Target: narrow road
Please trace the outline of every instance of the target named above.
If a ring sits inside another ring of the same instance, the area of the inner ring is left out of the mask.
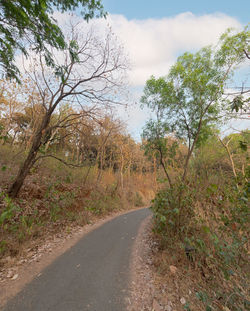
[[[74,246],[56,260],[42,272],[41,276],[37,277],[29,284],[2,309],[5,311],[115,311],[121,311],[125,310],[124,299],[128,292],[129,264],[132,246],[142,220],[151,214],[148,209],[141,209],[117,217],[91,232],[85,236]]]

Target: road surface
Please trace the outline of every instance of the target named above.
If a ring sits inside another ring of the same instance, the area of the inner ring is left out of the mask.
[[[41,276],[37,277],[29,284],[2,309],[5,311],[115,311],[121,311],[125,310],[124,298],[128,292],[129,264],[132,246],[142,220],[146,218],[151,212],[147,209],[141,209],[117,217],[91,232],[85,236],[75,245],[69,250],[57,259],[42,272]]]

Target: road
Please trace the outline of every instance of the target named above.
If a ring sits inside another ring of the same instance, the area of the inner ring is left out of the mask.
[[[128,292],[129,266],[130,257],[133,243],[138,231],[140,224],[151,212],[147,209],[141,209],[117,217],[108,222],[85,236],[69,250],[58,258],[42,272],[41,276],[37,277],[29,284],[2,309],[5,311],[112,311],[121,311],[125,310],[124,298]]]

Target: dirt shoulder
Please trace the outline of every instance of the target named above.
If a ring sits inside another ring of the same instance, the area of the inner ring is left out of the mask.
[[[136,239],[133,248],[130,267],[130,295],[126,298],[127,308],[128,311],[151,311],[152,309],[154,297],[154,279],[152,261],[153,252],[152,251],[152,247],[154,242],[152,238],[152,216],[149,216],[143,221],[141,225]]]

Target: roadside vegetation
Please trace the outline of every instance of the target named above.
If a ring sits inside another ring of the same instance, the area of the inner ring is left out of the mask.
[[[156,187],[156,168],[144,155],[139,143],[135,142],[126,132],[124,124],[119,120],[115,119],[102,108],[89,111],[80,111],[70,106],[68,102],[61,105],[59,109],[52,114],[47,133],[43,133],[37,154],[15,198],[11,197],[8,193],[28,158],[41,123],[46,113],[45,105],[40,102],[40,97],[35,88],[30,88],[28,82],[20,86],[14,82],[4,80],[0,81],[1,92],[1,104],[0,170],[0,257],[17,256],[25,245],[31,240],[38,239],[38,243],[48,235],[66,229],[74,224],[81,225],[91,222],[94,218],[109,214],[114,211],[144,206],[153,198]],[[19,100],[20,91],[24,94],[22,88],[27,88],[28,100]]]
[[[179,57],[166,76],[158,78],[152,77],[147,81],[141,101],[155,115],[145,124],[141,143],[136,142],[127,132],[124,124],[115,117],[117,107],[128,104],[126,80],[129,61],[111,29],[97,29],[92,25],[72,22],[62,30],[50,16],[55,10],[72,12],[82,5],[82,17],[86,20],[106,14],[100,1],[76,0],[27,2],[23,8],[20,1],[8,2],[0,0],[1,29],[0,58],[1,73],[0,88],[0,271],[7,258],[16,258],[29,247],[29,243],[42,244],[47,237],[61,231],[70,232],[72,227],[89,223],[98,217],[123,209],[147,206],[152,199],[151,208],[153,212],[154,238],[158,246],[154,260],[156,284],[161,294],[158,298],[159,303],[169,311],[209,311],[213,310],[241,311],[250,309],[249,286],[249,210],[248,206],[249,190],[249,129],[225,136],[219,130],[231,118],[246,119],[249,114],[249,88],[243,87],[230,92],[233,75],[240,66],[249,64],[250,56],[249,45],[250,39],[249,26],[239,33],[228,30],[221,38],[217,46],[205,47],[196,53],[185,53]],[[15,61],[22,54],[23,69],[18,68]]]
[[[28,175],[17,199],[11,199],[6,192],[8,186],[18,171],[18,167],[22,162],[25,156],[25,151],[17,144],[10,146],[7,140],[1,147],[0,155],[1,161],[0,178],[1,182],[0,229],[0,261],[3,265],[7,256],[20,257],[30,245],[38,245],[44,242],[46,238],[59,232],[66,231],[71,232],[71,228],[91,223],[96,219],[115,212],[147,205],[153,197],[156,186],[150,164],[143,156],[139,146],[130,138],[121,134],[112,135],[107,141],[106,152],[112,151],[112,159],[109,158],[110,154],[106,154],[106,159],[102,162],[105,167],[100,167],[100,161],[97,157],[98,138],[102,144],[100,135],[92,133],[93,142],[89,141],[89,145],[95,154],[88,157],[84,162],[76,160],[77,155],[75,151],[69,155],[76,158],[71,160],[77,167],[70,167],[53,158],[46,159],[34,166]],[[65,162],[69,160],[69,156],[65,157],[58,151],[56,155],[61,157]],[[122,153],[117,148],[119,141],[123,149]],[[122,163],[124,154],[127,153],[127,159]],[[121,164],[124,170],[121,171]],[[56,144],[52,147],[56,149]]]
[[[55,20],[49,17],[58,1],[48,1],[34,5],[28,1],[22,21],[17,13],[23,12],[21,7],[14,11],[15,7],[5,4],[5,10],[0,9],[2,16],[8,15],[17,40],[17,45],[11,45],[5,56],[0,55],[0,62],[3,74],[0,84],[0,270],[7,257],[18,257],[32,243],[43,243],[48,236],[60,231],[70,231],[73,226],[89,223],[94,219],[115,211],[144,206],[153,198],[156,185],[156,168],[144,155],[139,143],[133,140],[127,132],[125,125],[115,117],[115,108],[126,104],[126,75],[128,68],[128,60],[120,44],[110,28],[101,29],[84,21],[70,22],[61,29],[55,24]],[[57,8],[61,12],[72,11],[83,4],[83,19],[87,20],[95,16],[105,15],[100,1],[59,1]],[[22,67],[18,68],[13,64],[16,49],[23,52]],[[6,35],[4,45],[12,44],[12,37],[8,36],[8,29],[3,24],[2,29]],[[51,27],[55,32],[41,32],[39,20],[44,28]],[[29,24],[33,17],[38,24]],[[22,29],[23,23],[27,28],[27,32]],[[25,37],[31,39],[24,42]]]
[[[148,121],[143,132],[145,154],[149,157],[155,155],[165,175],[160,181],[161,187],[152,203],[151,208],[154,214],[154,230],[158,245],[158,251],[155,257],[156,276],[161,294],[158,301],[169,310],[232,310],[237,311],[249,309],[250,304],[248,291],[249,269],[249,208],[248,204],[249,192],[249,159],[248,148],[250,139],[248,130],[222,137],[219,130],[225,119],[231,118],[233,113],[238,113],[238,117],[244,119],[246,113],[249,113],[249,91],[235,92],[232,96],[227,96],[228,84],[238,66],[245,62],[249,62],[249,31],[247,27],[243,32],[235,34],[229,31],[223,35],[217,47],[206,47],[194,54],[186,53],[179,57],[166,77],[157,79],[152,77],[147,82],[141,102],[155,113],[155,117]],[[171,306],[171,299],[175,306]]]

